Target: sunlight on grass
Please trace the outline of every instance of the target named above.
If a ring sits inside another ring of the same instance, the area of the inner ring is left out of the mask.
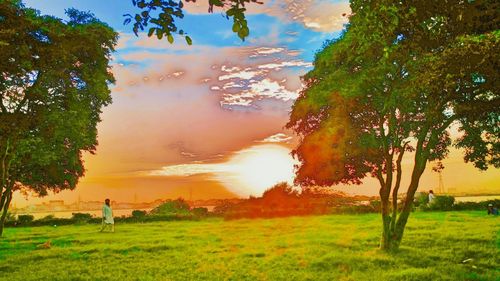
[[[416,213],[411,217],[400,252],[391,255],[378,251],[380,220],[379,215],[338,215],[226,221],[215,219],[200,221],[183,221],[117,225],[117,233],[98,233],[99,225],[21,228],[8,228],[0,244],[0,279],[7,280],[235,280],[497,280],[499,259],[499,229],[498,218],[488,217],[481,212],[437,212],[433,213]],[[51,249],[38,249],[37,245],[51,240]]]

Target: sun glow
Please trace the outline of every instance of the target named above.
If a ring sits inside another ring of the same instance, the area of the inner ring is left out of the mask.
[[[227,183],[231,190],[240,195],[261,195],[267,189],[276,183],[285,181],[291,183],[294,177],[294,160],[291,156],[289,150],[283,146],[266,144],[266,145],[255,146],[241,151],[237,154],[227,163],[234,178]]]
[[[255,196],[259,196],[267,189],[277,183],[285,181],[291,183],[294,177],[294,165],[297,162],[290,156],[290,150],[280,145],[272,144],[258,145],[239,151],[226,162],[222,163],[204,164],[187,164],[168,166],[164,167],[160,170],[154,171],[150,174],[160,176],[188,176],[198,174],[212,174],[213,178],[223,183],[231,192],[244,197],[251,195]]]

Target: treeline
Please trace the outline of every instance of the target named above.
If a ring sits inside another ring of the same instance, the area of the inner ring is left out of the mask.
[[[227,219],[250,218],[264,218],[309,215],[336,214],[348,214],[379,213],[381,204],[379,199],[372,198],[347,196],[341,193],[334,193],[330,192],[326,189],[313,188],[304,190],[300,193],[285,183],[281,183],[276,185],[267,191],[260,197],[252,197],[237,203],[228,200],[214,209],[214,214],[221,216]],[[427,193],[422,192],[416,196],[413,207],[413,211],[436,211],[483,210],[486,212],[488,205],[491,204],[496,207],[500,206],[500,200],[491,200],[480,202],[455,202],[455,198],[451,196],[440,195],[436,196],[432,203],[429,203]],[[400,209],[404,204],[397,204]]]
[[[265,218],[308,215],[317,215],[337,213],[364,213],[377,212],[381,203],[373,198],[364,196],[348,196],[339,192],[332,192],[324,188],[309,188],[305,189],[300,192],[285,183],[280,183],[265,191],[261,197],[254,197],[236,202],[228,200],[222,203],[214,208],[214,214],[228,219],[249,218]]]
[[[478,202],[455,202],[455,198],[453,196],[441,195],[436,196],[432,203],[429,203],[428,194],[426,193],[421,193],[416,199],[414,203],[414,208],[420,211],[450,211],[473,210],[487,210],[489,204],[493,206],[498,207],[500,206],[500,199],[489,200]]]
[[[360,196],[348,196],[342,193],[332,191],[322,188],[311,188],[305,189],[300,192],[285,183],[280,183],[265,191],[261,197],[251,197],[247,199],[235,200],[220,200],[213,212],[209,212],[207,208],[199,207],[191,207],[185,199],[168,200],[152,210],[148,212],[141,210],[134,210],[130,216],[115,217],[115,223],[167,221],[186,220],[198,220],[210,217],[221,217],[225,219],[256,218],[265,218],[312,215],[378,213],[380,209],[380,202],[372,197]],[[500,206],[500,199],[478,202],[455,202],[454,196],[436,196],[431,204],[428,200],[428,194],[420,193],[415,199],[413,211],[422,211],[484,210],[486,212],[488,205],[491,204],[496,207]],[[38,226],[49,225],[53,226],[75,224],[100,224],[102,219],[87,213],[73,213],[72,218],[57,218],[51,215],[35,220],[32,215],[7,216],[6,226]]]
[[[130,216],[114,217],[115,223],[133,223],[144,222],[167,221],[190,220],[198,220],[207,217],[209,213],[207,208],[190,208],[189,204],[184,199],[180,198],[175,200],[168,200],[149,212],[141,210],[134,210]],[[76,224],[102,224],[102,217],[94,217],[90,214],[86,213],[73,213],[71,218],[57,218],[51,215],[35,220],[33,215],[20,215],[16,216],[11,214],[6,218],[5,226],[11,227],[28,226],[56,226]]]

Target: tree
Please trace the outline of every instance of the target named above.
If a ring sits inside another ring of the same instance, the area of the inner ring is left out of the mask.
[[[93,14],[80,12],[74,9],[68,9],[67,14],[70,19],[66,22],[50,16],[41,16],[38,11],[24,7],[18,0],[5,0],[0,3],[0,73],[0,147],[0,236],[3,231],[3,226],[14,191],[19,190],[25,193],[31,191],[40,196],[46,195],[48,191],[58,192],[64,189],[73,189],[84,172],[82,152],[94,153],[97,145],[97,125],[102,108],[111,102],[109,84],[115,81],[109,69],[109,60],[117,39],[117,34],[110,27],[96,19]],[[183,1],[143,0],[132,0],[133,5],[142,10],[133,17],[127,13],[124,24],[134,21],[133,30],[136,35],[150,24],[148,36],[155,34],[159,39],[166,38],[172,44],[174,33],[184,36],[188,45],[192,44],[191,38],[182,30],[177,28],[175,18],[184,18]],[[245,17],[245,3],[263,3],[256,0],[209,0],[209,12],[213,12],[214,6],[225,9],[226,18],[233,18],[233,31],[243,40],[250,34]],[[193,3],[197,0],[186,0]]]
[[[24,7],[18,0],[0,1],[0,180],[0,235],[14,190],[32,192],[40,196],[46,195],[49,191],[58,192],[64,189],[73,189],[84,174],[83,152],[94,153],[97,145],[97,126],[102,108],[111,102],[109,85],[115,81],[110,71],[109,60],[118,36],[110,27],[96,19],[93,15],[72,9],[67,10],[68,22],[49,16],[41,16],[38,11]]]
[[[381,248],[385,250],[398,250],[406,226],[420,178],[429,162],[433,162],[442,167],[440,161],[448,155],[450,145],[465,149],[464,160],[483,170],[489,166],[500,167],[500,82],[497,65],[500,60],[499,2],[486,0],[470,1],[434,1],[352,0],[351,5],[352,12],[347,28],[338,40],[326,42],[324,48],[316,54],[313,70],[304,76],[305,88],[293,107],[288,125],[302,138],[294,153],[301,162],[297,172],[296,183],[303,185],[359,184],[367,176],[375,177],[380,184],[381,212],[383,225]],[[399,209],[398,194],[403,176],[402,161],[406,152],[414,152],[413,166],[406,195]],[[457,128],[462,133],[453,142],[449,132],[450,125]]]
[[[276,200],[280,200],[283,198],[297,198],[299,195],[297,190],[294,190],[292,186],[291,186],[286,182],[280,182],[269,188],[269,189],[265,190],[262,196],[263,199]]]
[[[167,38],[168,42],[173,43],[174,39],[173,34],[177,34],[184,37],[188,45],[192,45],[192,40],[183,29],[179,29],[175,23],[176,18],[181,19],[184,17],[184,1],[160,0],[132,0],[133,5],[142,11],[133,16],[130,14],[125,14],[124,25],[133,22],[133,32],[137,35],[139,31],[144,31],[149,25],[153,25],[148,30],[148,37],[156,35],[158,39]],[[212,13],[215,7],[221,8],[225,10],[226,19],[233,18],[232,31],[237,34],[240,39],[244,40],[250,33],[245,15],[246,10],[245,5],[249,3],[255,3],[260,4],[264,3],[257,0],[208,0],[209,7],[208,12]],[[186,2],[196,2],[196,0],[186,0]]]
[[[162,215],[183,214],[190,214],[190,207],[188,203],[182,198],[179,198],[175,200],[168,200],[160,205],[151,210],[150,214],[157,215]]]

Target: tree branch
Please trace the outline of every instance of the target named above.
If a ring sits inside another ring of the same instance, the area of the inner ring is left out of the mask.
[[[385,181],[382,174],[381,169],[379,166],[376,172],[376,176],[379,181],[381,188],[380,193],[382,192],[382,188],[385,188]]]
[[[28,101],[29,93],[36,89],[39,85],[41,80],[42,71],[39,71],[35,80],[31,86],[29,88],[25,90],[25,94],[23,98],[16,107],[14,112],[19,112],[26,103]]]

